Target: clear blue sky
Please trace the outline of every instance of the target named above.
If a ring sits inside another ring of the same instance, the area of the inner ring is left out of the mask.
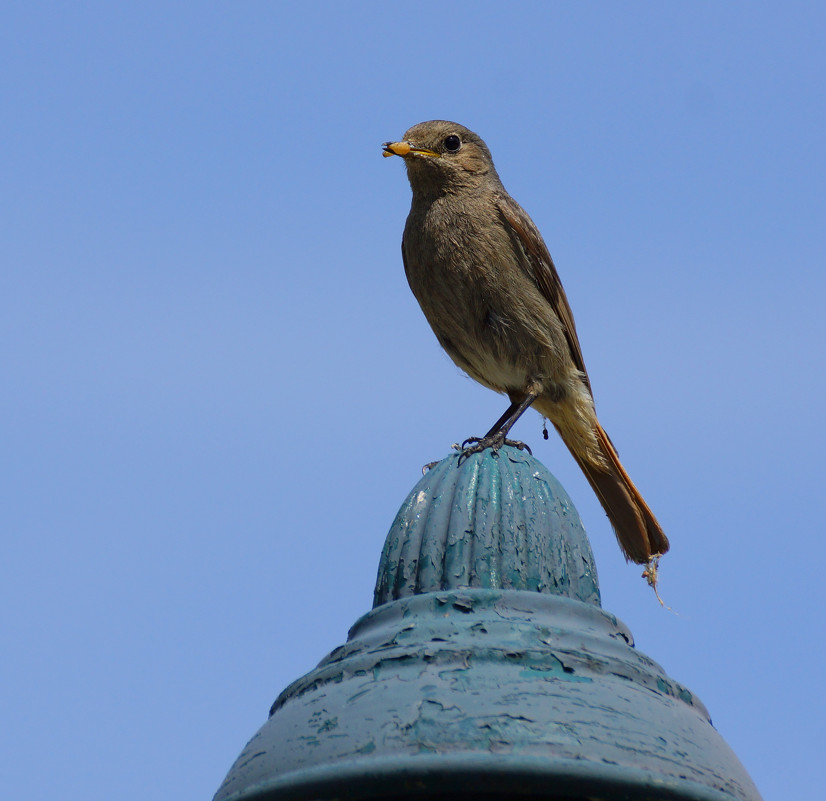
[[[344,640],[350,623],[369,608],[381,544],[398,507],[428,461],[443,457],[452,442],[486,431],[505,401],[463,377],[440,350],[406,285],[398,249],[410,194],[401,160],[380,158],[380,144],[426,118],[453,118],[486,138],[505,184],[541,228],[569,294],[603,423],[674,544],[662,566],[661,593],[678,615],[661,609],[633,566],[625,565],[594,495],[559,442],[542,442],[539,416],[528,413],[515,430],[566,486],[582,515],[597,557],[605,607],[629,624],[641,649],[700,697],[767,800],[821,798],[824,736],[824,466],[826,186],[826,13],[818,2],[489,3],[26,3],[7,0],[0,11],[0,374],[1,673],[0,794],[10,800],[208,799],[280,690]]]

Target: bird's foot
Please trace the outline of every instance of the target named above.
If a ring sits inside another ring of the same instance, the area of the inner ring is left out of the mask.
[[[500,448],[506,445],[517,448],[521,450],[525,450],[532,455],[530,447],[525,443],[520,441],[507,439],[501,431],[496,433],[482,438],[474,437],[468,438],[462,443],[461,447],[454,445],[455,449],[460,450],[459,464],[471,455],[477,453],[481,452],[488,448],[492,449],[494,453],[498,452]]]

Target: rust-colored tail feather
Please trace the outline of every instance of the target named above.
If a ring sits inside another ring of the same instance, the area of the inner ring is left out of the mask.
[[[645,564],[654,556],[668,552],[669,542],[660,525],[621,464],[618,456],[607,435],[600,425],[596,422],[596,433],[606,465],[595,465],[587,462],[569,448],[600,501],[611,523],[621,549],[627,559],[640,564]]]

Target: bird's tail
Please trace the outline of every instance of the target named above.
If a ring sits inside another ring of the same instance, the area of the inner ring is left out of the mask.
[[[566,440],[566,444],[598,497],[611,523],[621,549],[627,559],[640,564],[646,564],[652,557],[669,551],[669,542],[659,523],[621,464],[618,455],[605,431],[595,420],[595,433],[602,459],[602,464],[595,464],[579,455]]]

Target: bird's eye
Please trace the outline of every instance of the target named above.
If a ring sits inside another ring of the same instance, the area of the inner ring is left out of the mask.
[[[461,139],[456,135],[450,135],[445,138],[444,143],[445,149],[450,152],[457,152],[461,145]]]

